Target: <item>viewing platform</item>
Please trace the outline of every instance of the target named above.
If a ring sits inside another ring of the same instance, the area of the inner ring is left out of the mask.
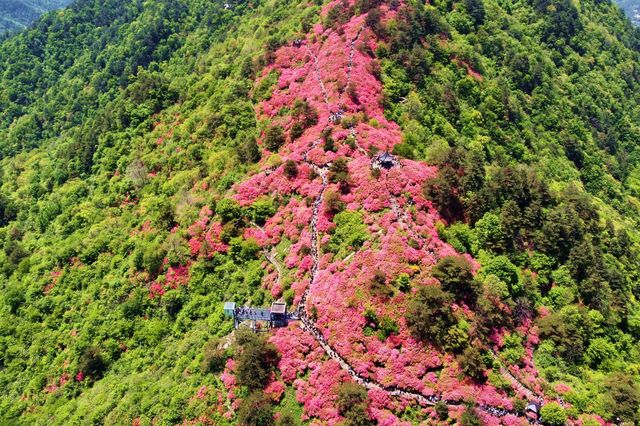
[[[224,302],[224,314],[234,320],[234,326],[237,330],[241,323],[247,321],[251,322],[250,326],[255,331],[267,331],[272,328],[277,328],[286,327],[290,321],[295,321],[300,319],[292,312],[287,312],[287,307],[285,302],[274,302],[270,309],[249,307],[236,307],[235,302]]]

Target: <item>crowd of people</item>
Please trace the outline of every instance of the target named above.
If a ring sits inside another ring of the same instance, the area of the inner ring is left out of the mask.
[[[240,320],[244,319],[263,320],[270,320],[271,314],[269,310],[265,309],[254,308],[248,307],[238,307],[235,311],[236,318]]]

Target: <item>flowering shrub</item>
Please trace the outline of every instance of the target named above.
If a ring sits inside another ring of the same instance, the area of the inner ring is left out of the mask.
[[[273,381],[266,387],[264,391],[272,400],[276,402],[280,400],[286,389],[285,384],[280,381]]]
[[[391,152],[402,140],[398,125],[386,119],[381,103],[382,86],[375,73],[377,64],[368,52],[373,52],[378,41],[370,29],[363,26],[365,15],[349,19],[339,31],[317,25],[308,39],[276,50],[273,61],[261,75],[278,77],[271,95],[257,107],[259,117],[272,123],[268,135],[262,135],[259,144],[279,153],[277,162],[262,156],[261,171],[234,187],[234,198],[242,207],[252,209],[264,196],[284,201],[261,227],[247,227],[242,234],[245,239],[254,239],[260,247],[268,251],[285,237],[291,243],[282,264],[292,278],[293,304],[299,304],[308,289],[305,310],[313,319],[324,340],[360,375],[386,386],[395,386],[460,402],[475,398],[479,403],[509,409],[513,406],[507,395],[490,384],[479,384],[460,379],[460,370],[452,357],[413,339],[404,320],[407,298],[420,287],[436,284],[430,270],[441,257],[459,256],[455,249],[441,240],[435,226],[442,219],[423,193],[423,183],[437,175],[437,168],[417,161],[398,159],[400,166],[373,172],[369,152]],[[314,418],[331,425],[342,420],[335,406],[337,386],[350,377],[334,359],[328,359],[317,341],[299,327],[292,325],[275,331],[270,339],[282,356],[278,364],[281,380],[271,381],[265,392],[276,401],[283,394],[285,383],[293,385],[306,419]],[[210,211],[203,207],[198,221],[189,229],[191,252],[195,257],[227,249],[220,239],[221,225],[209,222]],[[390,398],[385,392],[372,390],[370,415],[381,424],[402,424],[394,413],[412,402]],[[528,379],[537,376],[530,362],[535,336],[524,344],[523,370]],[[282,289],[273,270],[262,283],[276,298]],[[452,305],[453,313],[471,319],[475,313],[463,303]],[[280,113],[284,110],[315,112],[302,126],[299,111],[289,117]],[[230,392],[236,384],[229,368],[222,374],[225,385]],[[313,257],[312,221],[317,232],[318,258]],[[487,424],[501,424],[499,419],[483,412],[481,418]],[[480,265],[467,254],[470,271],[475,273]],[[501,343],[504,331],[498,330],[492,338]],[[383,7],[383,21],[393,14]],[[395,283],[399,276],[404,277],[402,286]],[[319,268],[311,280],[315,262]]]

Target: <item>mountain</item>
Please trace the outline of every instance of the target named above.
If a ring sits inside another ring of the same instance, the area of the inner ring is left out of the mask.
[[[604,1],[534,0],[469,0],[438,2],[363,0],[335,1],[79,0],[63,13],[49,14],[0,44],[0,424],[385,424],[511,424],[586,425],[640,422],[640,235],[639,231],[640,153],[640,34],[612,3]],[[287,303],[290,324],[263,333],[234,327],[234,319],[262,317],[275,300]]]
[[[68,4],[71,0],[38,0],[34,1],[18,0],[4,0],[0,2],[0,34],[11,31],[23,28],[35,21],[39,16],[48,11],[61,8]]]

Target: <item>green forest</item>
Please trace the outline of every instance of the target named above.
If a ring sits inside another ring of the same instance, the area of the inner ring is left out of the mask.
[[[244,424],[249,425],[336,424],[311,411],[291,381],[274,402],[263,391],[288,355],[277,352],[267,334],[239,333],[232,339],[233,322],[223,314],[223,301],[266,307],[276,298],[264,287],[266,250],[247,235],[246,229],[263,226],[295,196],[264,197],[249,206],[234,201],[235,188],[265,167],[282,168],[292,182],[302,175],[301,167],[277,152],[318,122],[317,113],[303,100],[282,108],[268,121],[258,110],[278,89],[278,72],[268,72],[282,49],[305,40],[323,41],[319,26],[339,33],[354,15],[376,42],[370,67],[382,88],[379,100],[385,119],[397,124],[402,140],[391,149],[395,158],[431,165],[436,171],[418,190],[438,214],[435,237],[478,264],[473,268],[461,257],[442,257],[427,274],[441,285],[417,287],[415,275],[400,274],[393,282],[377,274],[370,290],[382,299],[407,292],[402,321],[413,337],[460,367],[460,382],[487,384],[511,401],[518,394],[497,372],[499,363],[525,371],[524,365],[536,365],[536,390],[551,402],[543,408],[543,424],[640,423],[640,31],[608,0],[462,0],[406,1],[194,0],[76,0],[69,8],[51,12],[0,43],[0,424],[135,424]],[[325,202],[334,227],[320,247],[333,258],[346,258],[375,238],[363,213],[347,207],[357,179],[344,158],[331,163]],[[384,424],[372,409],[374,396],[347,380],[335,390],[333,417],[345,425]],[[484,424],[464,397],[465,411],[456,417],[441,406],[388,408],[402,424]],[[192,231],[205,212],[221,226],[219,239],[227,248],[210,256],[194,255]],[[367,310],[365,333],[383,342],[400,335],[398,321]],[[326,153],[348,148],[334,128],[321,136]],[[227,400],[226,360],[233,359],[237,380],[233,402]],[[291,266],[285,273],[283,299],[292,304],[296,280]],[[286,115],[298,120],[291,130],[272,123]],[[291,242],[282,240],[271,253],[286,258]],[[361,104],[366,98],[348,86],[343,91]],[[495,332],[502,332],[495,360],[491,356]],[[524,327],[534,327],[538,341],[529,340]],[[356,117],[376,128],[380,119]],[[524,413],[523,399],[508,409]],[[461,320],[458,305],[474,312]],[[298,374],[297,380],[312,380],[314,373]]]

